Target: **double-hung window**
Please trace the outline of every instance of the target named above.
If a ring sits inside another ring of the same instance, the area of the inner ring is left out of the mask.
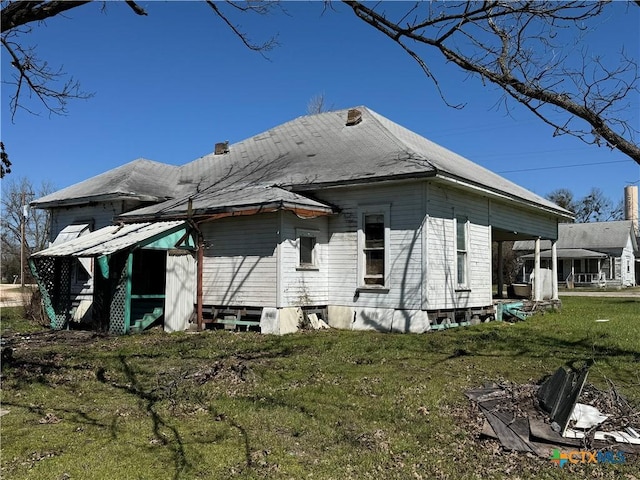
[[[390,236],[389,219],[390,209],[388,205],[360,206],[358,220],[358,275],[360,288],[384,288],[389,286],[389,240]]]
[[[463,217],[456,217],[456,245],[457,267],[457,280],[458,288],[467,288],[469,283],[468,278],[468,220]]]

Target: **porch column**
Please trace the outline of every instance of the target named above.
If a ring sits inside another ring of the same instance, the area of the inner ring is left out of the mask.
[[[533,300],[537,301],[541,300],[541,288],[542,284],[541,280],[540,247],[540,237],[535,239],[534,264],[534,279],[533,284],[534,296]]]
[[[503,298],[503,289],[504,285],[503,270],[503,265],[504,261],[503,256],[503,242],[498,240],[497,255],[497,298]]]
[[[558,300],[558,278],[557,257],[557,250],[556,246],[557,240],[552,240],[551,244],[552,266],[552,300]]]

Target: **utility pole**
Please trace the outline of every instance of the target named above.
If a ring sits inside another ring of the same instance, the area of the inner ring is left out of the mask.
[[[25,204],[25,198],[26,192],[22,190],[21,195],[21,207],[20,228],[21,240],[20,269],[21,287],[25,286],[25,233],[25,226],[28,212],[27,208],[28,208]]]

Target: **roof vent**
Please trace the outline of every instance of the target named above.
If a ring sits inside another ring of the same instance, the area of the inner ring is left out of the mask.
[[[349,109],[348,112],[347,117],[346,126],[351,126],[359,124],[362,120],[362,113],[360,110],[356,109]]]
[[[220,155],[225,154],[229,152],[229,143],[230,142],[226,141],[225,142],[217,143],[215,145],[214,155]]]

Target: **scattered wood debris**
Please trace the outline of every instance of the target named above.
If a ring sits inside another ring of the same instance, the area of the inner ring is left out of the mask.
[[[640,414],[616,390],[612,383],[609,392],[604,392],[587,383],[588,366],[578,370],[568,370],[561,368],[539,385],[534,384],[518,385],[507,383],[493,384],[467,391],[466,396],[475,403],[485,418],[481,436],[497,439],[505,450],[531,453],[548,459],[554,449],[617,450],[630,454],[640,454]],[[584,403],[577,402],[580,397]]]

